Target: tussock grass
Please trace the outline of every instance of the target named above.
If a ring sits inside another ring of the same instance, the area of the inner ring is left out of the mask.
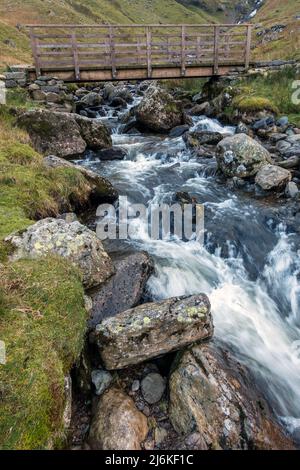
[[[48,257],[39,261],[31,260],[21,260],[13,264],[1,266],[0,271],[1,280],[0,297],[0,338],[5,341],[7,361],[5,365],[0,365],[0,449],[46,449],[53,446],[60,447],[64,439],[62,417],[65,404],[64,379],[70,368],[79,355],[83,345],[86,317],[83,298],[83,290],[79,273],[66,260]]]

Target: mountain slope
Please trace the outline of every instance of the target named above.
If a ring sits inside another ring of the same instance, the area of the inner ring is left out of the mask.
[[[193,23],[232,22],[250,13],[261,0],[84,0],[0,0],[0,68],[15,63],[31,63],[31,57],[30,47],[26,30],[22,25],[29,23],[77,23],[82,24],[105,23],[118,23],[122,24],[135,23]],[[300,18],[300,0],[262,0],[263,4],[251,22],[260,24],[253,34],[255,47],[253,57],[266,59],[281,58],[299,58],[300,54],[299,34],[300,20],[296,19],[297,13]],[[276,31],[277,25],[284,25],[283,30]]]
[[[0,66],[20,62],[30,62],[29,44],[24,28],[15,26],[30,23],[80,23],[84,24],[103,23],[118,23],[122,24],[131,23],[205,23],[213,21],[213,17],[199,8],[189,9],[175,0],[54,0],[0,0],[0,35],[1,53]]]
[[[253,39],[256,45],[253,58],[262,58],[265,60],[280,59],[300,59],[300,0],[266,0],[252,20],[258,27],[254,30]]]

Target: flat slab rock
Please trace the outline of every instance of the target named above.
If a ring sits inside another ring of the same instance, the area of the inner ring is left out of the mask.
[[[134,252],[122,254],[116,253],[111,255],[112,260],[115,268],[115,274],[99,289],[90,294],[93,304],[91,315],[88,326],[93,327],[100,323],[105,318],[114,316],[119,313],[129,309],[137,305],[142,297],[146,283],[153,269],[153,264],[149,256],[146,252]]]
[[[192,433],[198,433],[201,439],[201,449],[211,449],[218,450],[223,449],[240,450],[255,449],[259,450],[292,449],[294,444],[281,430],[266,402],[255,386],[255,382],[249,371],[232,357],[230,353],[212,342],[208,344],[196,345],[188,350],[179,358],[175,359],[175,367],[169,382],[170,396],[169,415],[174,428],[179,434],[188,435]]]
[[[211,337],[213,333],[213,324],[210,309],[210,302],[205,294],[177,297],[155,303],[147,303],[121,313],[114,317],[104,320],[101,324],[97,325],[91,339],[96,341],[102,359],[107,369],[121,369],[170,352],[179,349],[196,341],[203,340]]]
[[[13,234],[5,239],[11,243],[15,249],[11,259],[16,260],[22,258],[37,258],[45,256],[48,254],[54,254],[69,259],[75,266],[79,267],[82,273],[84,286],[88,288],[98,285],[106,281],[114,273],[114,268],[111,259],[105,251],[101,242],[97,237],[96,234],[78,222],[68,223],[62,219],[46,218],[34,224],[20,234]]]

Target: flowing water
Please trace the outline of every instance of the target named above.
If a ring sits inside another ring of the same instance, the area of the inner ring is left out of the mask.
[[[291,432],[299,436],[300,422],[300,274],[299,237],[287,230],[283,222],[276,216],[278,203],[269,202],[240,191],[234,191],[217,179],[215,159],[193,158],[186,148],[182,139],[140,134],[132,135],[122,134],[122,127],[112,111],[106,120],[113,129],[113,144],[127,150],[127,158],[122,161],[101,162],[93,153],[80,163],[110,179],[121,195],[126,195],[130,203],[173,203],[176,191],[186,191],[205,206],[205,242],[204,247],[195,241],[169,240],[151,240],[144,224],[136,223],[136,240],[117,242],[117,249],[128,249],[128,246],[149,252],[155,261],[155,271],[148,283],[148,293],[153,300],[186,294],[205,293],[210,297],[215,327],[215,335],[228,345],[239,360],[252,369],[261,388],[268,398],[278,416]],[[216,121],[203,117],[195,119],[195,128],[217,131],[227,134],[234,133],[234,128],[224,127]]]

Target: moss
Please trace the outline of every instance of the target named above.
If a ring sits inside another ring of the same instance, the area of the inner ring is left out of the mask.
[[[43,449],[59,445],[64,438],[62,416],[65,404],[64,387],[64,377],[78,357],[82,348],[86,321],[86,313],[84,308],[83,289],[78,271],[65,260],[53,257],[48,257],[38,261],[32,260],[21,260],[13,264],[1,267],[2,286],[0,290],[0,338],[6,343],[6,364],[0,366],[0,392],[1,396],[0,445],[1,449]]]
[[[266,110],[271,112],[277,115],[279,112],[278,108],[267,98],[256,96],[238,96],[233,99],[232,104],[233,108],[237,109],[242,112],[256,112]]]
[[[23,144],[19,142],[0,142],[0,162],[5,162],[14,163],[22,165],[33,165],[42,162],[42,157],[36,152],[34,150],[31,146],[27,144]]]

